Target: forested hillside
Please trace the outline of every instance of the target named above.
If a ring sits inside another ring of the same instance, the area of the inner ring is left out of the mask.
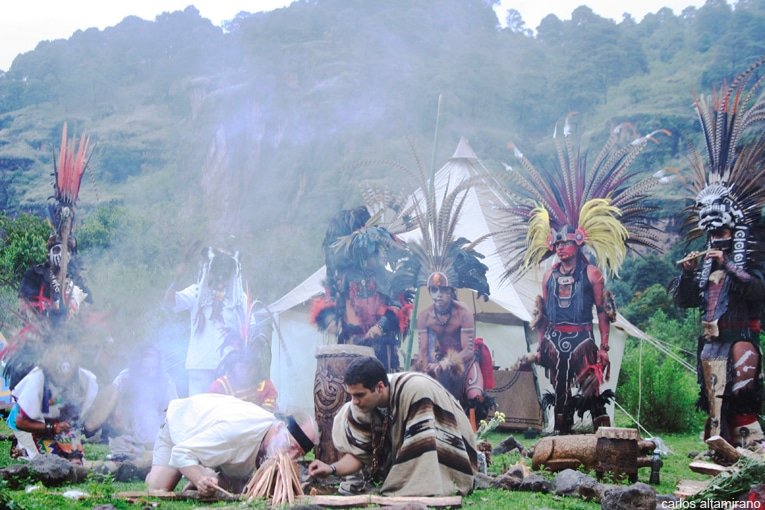
[[[435,138],[437,166],[450,156],[460,136],[465,136],[486,165],[499,172],[512,161],[511,142],[542,163],[552,155],[550,139],[555,123],[573,111],[577,136],[596,151],[611,127],[629,121],[637,134],[661,128],[671,131],[639,161],[648,173],[667,168],[684,173],[687,147],[698,132],[691,107],[693,93],[706,93],[765,53],[765,0],[738,0],[734,7],[721,0],[709,0],[701,9],[690,8],[675,16],[668,8],[637,21],[627,18],[618,23],[600,17],[584,6],[575,10],[569,22],[548,15],[533,34],[514,10],[503,29],[487,0],[388,0],[304,0],[273,12],[238,16],[221,31],[191,7],[147,21],[131,17],[104,31],[92,29],[75,33],[69,39],[42,43],[33,51],[19,56],[0,80],[0,209],[12,217],[24,211],[43,215],[51,187],[52,154],[65,120],[71,130],[90,133],[97,147],[81,191],[79,240],[96,301],[124,321],[152,315],[177,262],[185,257],[192,268],[196,259],[186,253],[191,242],[221,243],[230,235],[241,252],[244,274],[255,294],[265,301],[274,300],[322,264],[320,244],[328,217],[339,209],[360,204],[359,185],[386,185],[405,192],[415,188],[407,173],[387,162],[415,165],[409,141],[428,165]],[[674,226],[682,204],[676,200],[682,181],[676,178],[664,188],[660,215]],[[438,96],[443,97],[438,135],[434,137]],[[5,285],[6,304],[14,290]]]

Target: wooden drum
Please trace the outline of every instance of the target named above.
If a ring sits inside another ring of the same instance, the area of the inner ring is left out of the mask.
[[[314,398],[315,416],[320,432],[320,442],[316,449],[316,458],[328,463],[337,462],[339,455],[332,442],[332,428],[334,418],[341,406],[351,398],[344,389],[343,380],[346,367],[356,357],[375,357],[373,348],[369,347],[346,344],[336,344],[334,345],[320,346],[316,352],[317,364],[314,386]]]

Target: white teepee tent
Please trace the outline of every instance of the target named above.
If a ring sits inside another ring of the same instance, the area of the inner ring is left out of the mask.
[[[476,319],[476,336],[482,337],[492,352],[499,387],[511,395],[512,409],[506,412],[510,426],[514,428],[541,428],[541,418],[538,402],[540,393],[552,389],[541,368],[536,368],[536,376],[505,371],[520,357],[536,347],[536,333],[529,330],[528,326],[536,295],[541,292],[541,271],[530,272],[518,282],[501,281],[508,263],[497,252],[493,239],[489,237],[475,248],[486,257],[483,261],[488,267],[487,277],[491,290],[490,301],[484,302],[471,291],[461,290],[458,298],[474,307]],[[318,347],[334,341],[316,330],[309,322],[309,301],[323,293],[324,266],[268,307],[274,315],[275,330],[273,349],[272,378],[279,391],[281,406],[311,410],[313,405],[313,387],[316,362],[314,355]],[[442,197],[447,184],[451,190],[461,181],[476,176],[482,176],[489,185],[472,187],[468,192],[454,236],[472,240],[499,229],[500,225],[502,198],[491,185],[492,177],[478,159],[467,141],[462,137],[453,155],[435,175],[436,197]],[[644,334],[620,315],[611,328],[610,340],[611,378],[603,389],[615,389],[627,335],[643,339]],[[418,239],[420,233],[416,230],[400,236],[406,241]],[[429,300],[425,292],[418,306],[427,306]]]

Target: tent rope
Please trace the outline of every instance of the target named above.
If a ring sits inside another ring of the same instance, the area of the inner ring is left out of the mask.
[[[650,336],[646,336],[643,340],[646,341],[670,358],[678,362],[690,372],[696,373],[696,367],[692,365],[687,361],[681,357],[672,349],[668,343],[660,341]]]
[[[640,341],[639,354],[639,363],[638,386],[638,396],[637,413],[637,417],[638,423],[641,415],[642,393],[642,383],[643,375],[642,377],[643,367],[643,347],[644,343]]]
[[[647,430],[642,424],[614,399],[614,403],[616,407],[617,407],[629,418],[637,425],[637,427],[647,434],[649,436],[645,439],[650,439],[655,436]]]

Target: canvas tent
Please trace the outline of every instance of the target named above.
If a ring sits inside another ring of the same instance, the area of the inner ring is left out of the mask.
[[[483,337],[492,353],[495,366],[500,366],[498,386],[506,386],[514,407],[507,413],[512,428],[540,428],[541,420],[538,400],[541,393],[552,389],[541,368],[535,367],[536,374],[501,373],[523,355],[536,349],[536,334],[528,329],[536,295],[540,293],[542,271],[531,272],[518,282],[501,281],[508,262],[502,260],[491,237],[477,245],[477,250],[485,256],[484,262],[489,268],[487,274],[491,289],[490,299],[485,303],[471,291],[461,290],[459,298],[474,308],[476,320],[476,336]],[[323,293],[322,283],[326,269],[322,267],[269,307],[274,316],[272,378],[279,391],[280,406],[313,410],[313,387],[316,364],[315,354],[318,347],[335,341],[316,330],[309,320],[310,301]],[[474,186],[469,191],[454,235],[472,240],[499,229],[501,195],[490,185]],[[459,142],[454,154],[435,175],[436,196],[441,197],[446,186],[451,189],[465,179],[480,176],[492,183],[490,174],[480,162],[464,137]],[[611,379],[604,389],[615,389],[627,335],[642,338],[643,333],[621,317],[611,327],[610,339]],[[407,241],[419,239],[418,230],[400,236]],[[427,306],[427,293],[422,293],[420,306]],[[613,415],[613,405],[609,412]]]

